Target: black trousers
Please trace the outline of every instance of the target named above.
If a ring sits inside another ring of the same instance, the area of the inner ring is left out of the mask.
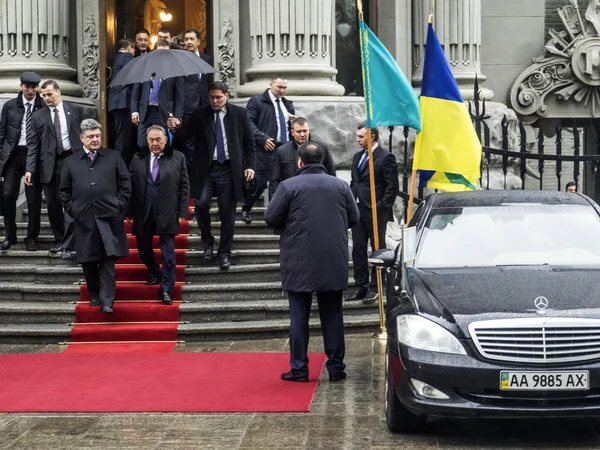
[[[27,147],[16,147],[12,152],[8,160],[5,164],[3,174],[4,179],[3,186],[3,199],[5,226],[5,240],[15,244],[17,240],[16,213],[16,204],[19,194],[22,179],[26,172],[26,165]],[[25,242],[35,242],[39,236],[40,230],[42,195],[42,188],[36,173],[35,174],[32,187],[25,185],[25,190],[28,212],[28,224]]]
[[[211,228],[210,205],[211,198],[216,194],[221,224],[220,233],[220,243],[218,251],[218,257],[230,256],[233,242],[236,208],[236,203],[231,166],[228,160],[224,165],[213,160],[206,180],[204,186],[201,198],[195,200],[195,213],[197,221],[201,231],[201,239],[205,246],[214,246],[214,239]]]
[[[115,259],[112,257],[107,257],[99,261],[81,263],[90,296],[99,298],[101,305],[112,307],[114,302],[116,286],[115,271]]]
[[[75,250],[74,222],[72,218],[65,212],[63,212],[63,208],[58,196],[58,191],[60,180],[60,176],[65,158],[71,155],[71,151],[63,153],[60,157],[56,157],[53,175],[48,183],[43,184],[43,189],[47,204],[48,214],[49,220],[56,244],[61,246],[64,249]]]
[[[342,307],[342,291],[316,292],[321,326],[323,335],[324,349],[328,359],[326,366],[330,375],[337,374],[345,369],[344,359],[345,353],[344,330]],[[290,315],[291,320],[290,327],[290,366],[295,373],[308,374],[308,362],[309,322],[312,299],[312,292],[288,292]]]
[[[374,266],[371,271],[371,278],[369,281],[368,254],[368,244],[370,240],[372,250],[374,247],[374,239],[372,219],[367,217],[361,218],[358,224],[352,228],[352,238],[353,246],[352,255],[354,266],[354,277],[356,288],[370,288],[370,290],[377,290],[376,271]],[[379,242],[380,248],[385,248],[385,239],[387,224],[387,219],[380,216],[378,219]]]
[[[120,152],[122,157],[126,163],[128,167],[131,159],[137,150],[136,141],[134,138],[134,126],[131,121],[131,115],[129,109],[118,109],[110,111],[109,115],[114,135],[114,149]]]
[[[139,123],[138,128],[138,136],[137,143],[140,149],[147,146],[147,138],[146,136],[148,127],[155,125],[162,125],[159,115],[159,108],[155,106],[148,106],[146,115],[144,121]],[[129,120],[131,121],[131,117]]]
[[[256,192],[252,195],[248,196],[244,199],[243,210],[249,212],[263,193],[267,187],[270,176],[270,174],[265,172],[256,172],[255,176],[257,188]]]
[[[155,258],[153,246],[153,239],[156,234],[156,225],[152,209],[148,215],[143,227],[142,235],[136,237],[137,244],[140,258],[147,268],[150,274],[156,276],[161,276],[161,291],[166,292],[170,294],[173,290],[175,284],[176,274],[175,240],[173,235],[160,234],[159,237],[160,248],[162,257],[162,271]]]

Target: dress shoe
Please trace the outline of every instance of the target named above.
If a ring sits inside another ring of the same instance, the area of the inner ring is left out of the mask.
[[[203,254],[203,258],[205,261],[209,261],[212,260],[213,256],[213,247],[211,246],[205,246]]]
[[[219,265],[220,269],[229,269],[231,265],[231,263],[229,257],[225,256],[221,257],[219,257]]]
[[[332,374],[330,374],[329,379],[330,382],[336,382],[344,380],[347,376],[345,372],[341,371],[343,372],[339,372]]]
[[[96,295],[92,296],[91,294],[90,296],[90,300],[89,305],[92,307],[100,306],[101,303],[98,296]]]
[[[37,251],[37,243],[34,241],[30,241],[26,242],[26,251]]]
[[[378,299],[378,292],[376,291],[368,291],[366,295],[364,299],[363,298],[363,303],[368,304],[376,302]]]
[[[149,285],[156,285],[161,283],[161,276],[159,275],[151,275],[153,274],[149,275],[146,283],[144,284]]]
[[[113,308],[107,305],[103,305],[102,307],[101,305],[101,312],[109,314],[112,314],[113,312]]]
[[[50,249],[49,248],[49,253],[58,253],[62,252],[63,249],[62,248],[60,245],[58,245],[54,247]]]
[[[363,288],[357,288],[359,289],[355,289],[352,293],[347,296],[346,295],[345,301],[357,301],[364,300],[366,297],[367,293],[367,289]]]
[[[64,259],[71,259],[71,251],[67,249],[63,249],[61,254],[61,258]]]
[[[9,250],[14,243],[15,245],[15,242],[11,242],[11,241],[6,240],[1,243],[3,244],[0,244],[0,250]]]
[[[169,293],[165,292],[160,292],[159,295],[160,299],[161,299],[163,304],[168,305],[172,305],[172,300]]]
[[[249,211],[242,211],[242,219],[244,223],[248,225],[252,223],[252,219],[251,214]]]
[[[281,374],[281,379],[285,381],[302,382],[307,382],[309,381],[307,372],[303,374],[301,373],[297,373],[292,370],[291,371]]]

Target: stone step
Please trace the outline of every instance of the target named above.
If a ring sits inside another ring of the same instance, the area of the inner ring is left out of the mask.
[[[8,264],[13,265],[20,264],[53,266],[51,265],[68,266],[72,266],[76,264],[74,261],[61,259],[60,254],[51,254],[47,251],[43,250],[32,251],[18,250],[11,250],[5,251],[0,251],[0,266]],[[232,251],[231,259],[233,264],[241,265],[279,263],[279,249],[241,249]],[[197,250],[189,250],[186,254],[186,261],[188,265],[199,266],[206,265],[203,256],[203,251]]]
[[[240,220],[235,221],[235,233],[247,235],[252,234],[269,235],[273,236],[275,234],[272,228],[268,227],[264,221],[253,221],[249,226]],[[20,242],[24,238],[27,228],[27,222],[17,222],[17,232]],[[42,221],[41,226],[40,235],[52,236],[53,234],[50,225],[48,221]],[[190,221],[190,234],[200,235],[200,230],[195,221]],[[214,236],[219,236],[220,222],[214,221],[211,224],[212,232]]]
[[[239,302],[189,303],[185,302],[180,304],[180,321],[188,323],[237,322],[260,321],[289,318],[289,311],[288,300],[270,300],[249,299]],[[0,324],[55,324],[72,325],[75,319],[76,302],[29,302],[0,301]],[[344,302],[344,312],[346,316],[377,313],[377,305],[358,302]],[[312,306],[311,317],[319,319],[316,299]],[[113,306],[117,311],[119,307],[118,302]]]
[[[233,249],[279,249],[280,236],[273,234],[242,234],[246,229],[240,229],[238,234],[234,234]],[[37,246],[39,250],[47,250],[55,246],[55,242],[54,237],[50,234],[46,234],[38,236]],[[188,237],[187,249],[204,250],[204,245],[199,234],[193,234]],[[18,240],[17,244],[13,245],[7,253],[16,250],[25,250],[24,236],[18,236]],[[215,249],[218,248],[220,240],[219,234],[215,232]]]
[[[265,207],[254,207],[251,212],[252,217],[253,221],[260,222],[264,223],[264,213],[266,209]],[[220,220],[219,215],[219,211],[217,207],[211,207],[210,212],[212,222]],[[48,222],[48,210],[45,208],[41,208],[41,222]],[[236,219],[241,220],[242,209],[241,205],[236,208]],[[193,207],[189,207],[190,214],[189,218],[195,221],[195,215],[194,217]],[[24,221],[26,221],[28,216],[28,210],[26,207],[23,211]]]
[[[229,321],[223,322],[194,323],[180,324],[178,328],[178,339],[189,342],[227,340],[260,339],[275,337],[286,337],[289,333],[289,318],[236,322]],[[69,341],[72,327],[70,324],[31,324],[27,323],[9,324],[0,324],[0,344],[48,344]],[[345,334],[358,333],[378,330],[379,320],[378,315],[374,312],[367,314],[347,315],[344,319]],[[318,318],[310,319],[309,327],[312,334],[320,334],[320,326]]]

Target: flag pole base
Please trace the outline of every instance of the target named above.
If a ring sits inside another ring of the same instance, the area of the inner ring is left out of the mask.
[[[375,332],[372,336],[373,339],[382,340],[387,340],[388,334],[387,336],[387,332],[385,328],[380,328],[378,332]]]

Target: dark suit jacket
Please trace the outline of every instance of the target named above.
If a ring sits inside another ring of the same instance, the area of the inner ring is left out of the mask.
[[[188,219],[189,193],[189,178],[185,158],[182,153],[166,146],[164,150],[164,154],[159,160],[159,174],[155,186],[158,192],[152,202],[152,210],[156,226],[156,234],[179,235],[179,227],[178,218]],[[132,201],[129,206],[126,216],[133,218],[132,234],[138,236],[142,234],[148,208],[147,201],[147,178],[150,171],[150,161],[151,153],[147,147],[135,154],[131,161],[130,170],[132,185]]]
[[[87,262],[103,260],[105,255],[119,258],[129,255],[128,244],[124,222],[124,213],[131,195],[131,184],[127,168],[119,152],[100,148],[93,162],[89,160],[84,150],[79,150],[65,159],[62,170],[58,195],[67,213],[74,218],[76,255],[78,262]]]
[[[118,109],[129,109],[130,107],[132,85],[126,85],[124,86],[117,86],[109,88],[108,99],[108,104],[107,106],[108,112]],[[116,77],[122,68],[135,58],[128,52],[118,52],[115,57],[112,67],[112,78]]]
[[[23,99],[23,94],[19,93],[17,97],[6,102],[3,106],[0,121],[0,174],[2,174],[5,165],[14,149],[17,147],[21,136],[21,126],[25,110]],[[38,93],[34,101],[33,112],[37,111],[45,106],[41,97]]]
[[[184,95],[182,77],[175,77],[161,81],[159,90],[158,101],[159,114],[162,126],[166,127],[170,112],[176,118],[181,118],[183,113]],[[140,115],[140,122],[144,122],[147,112],[151,87],[150,81],[142,83],[138,83],[134,85],[131,96],[131,104],[130,109],[131,113],[138,112]]]
[[[183,114],[185,116],[191,116],[195,109],[208,104],[208,89],[213,80],[213,74],[203,74],[199,80],[197,74],[194,74],[183,77],[184,89],[184,97],[185,95]],[[212,61],[210,56],[200,52],[200,58],[212,66]]]
[[[278,128],[276,111],[269,94],[268,88],[263,94],[256,95],[249,100],[246,106],[256,146],[257,162],[257,171],[266,173],[270,173],[272,152],[264,150],[265,143],[270,137],[277,141]],[[289,113],[295,114],[293,103],[285,98],[281,98],[282,102]],[[288,126],[288,140],[292,140],[289,131],[289,123]]]
[[[378,217],[387,218],[388,221],[394,221],[393,217],[392,208],[399,190],[398,170],[394,155],[380,146],[373,151],[373,158],[375,182],[375,187]],[[361,218],[372,218],[369,169],[367,164],[363,171],[359,172],[358,166],[365,151],[361,150],[354,155],[352,166],[350,187],[358,203]]]
[[[52,178],[55,164],[56,150],[56,139],[55,130],[52,118],[52,114],[49,107],[45,106],[34,113],[32,117],[32,141],[28,146],[26,171],[31,173],[39,172],[40,181],[44,184],[49,183]],[[71,148],[74,152],[83,148],[80,138],[80,126],[82,118],[82,114],[79,107],[73,104],[63,101]]]
[[[255,162],[254,143],[249,121],[245,109],[231,104],[227,102],[226,107],[227,112],[223,120],[231,163],[236,201],[240,201],[244,199],[243,190],[245,181],[244,174],[245,169],[255,169]],[[190,119],[190,129],[194,131],[195,144],[190,175],[191,179],[191,197],[197,199],[201,197],[205,181],[213,161],[216,143],[216,139],[213,127],[214,118],[215,114],[211,106],[207,105],[199,108],[195,111]]]

